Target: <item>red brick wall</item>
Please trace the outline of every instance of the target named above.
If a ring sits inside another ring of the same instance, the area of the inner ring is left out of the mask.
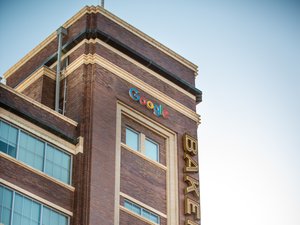
[[[61,186],[46,178],[32,172],[32,171],[25,169],[19,165],[16,164],[0,156],[0,178],[1,178],[22,188],[27,191],[31,192],[40,197],[71,211],[73,210],[73,204],[74,196],[72,191]]]
[[[121,192],[122,192],[152,207],[166,214],[167,213],[166,196],[166,171],[154,165],[142,158],[131,152],[127,150],[122,148],[121,157]]]
[[[43,77],[40,77],[39,79],[34,82],[28,87],[23,91],[22,92],[22,93],[35,100],[39,102],[41,102],[42,98],[43,79]]]

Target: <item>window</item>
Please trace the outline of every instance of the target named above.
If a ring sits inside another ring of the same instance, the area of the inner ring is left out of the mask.
[[[65,183],[70,184],[71,182],[71,156],[63,151],[53,146],[48,143],[37,138],[20,129],[18,129],[9,124],[5,122],[0,120],[0,151],[5,153],[17,159],[34,168],[43,172]]]
[[[125,137],[126,145],[128,146],[132,149],[140,152],[143,154],[148,158],[155,161],[159,162],[159,144],[149,138],[145,137],[146,136],[142,133],[140,133],[128,127],[126,127],[126,139]]]
[[[159,148],[158,144],[147,138],[145,141],[145,155],[149,158],[155,161],[156,161],[160,160],[158,159],[159,153]]]
[[[19,149],[18,154],[18,159],[31,166],[37,169],[42,171],[44,167],[45,146],[45,143],[22,131],[20,133]]]
[[[70,169],[71,159],[69,155],[49,145],[47,145],[45,172],[51,176],[55,177],[57,179],[62,181],[66,183],[68,183],[70,179]]]
[[[13,157],[16,157],[17,136],[18,130],[8,124],[1,121],[0,122],[0,151],[5,153]]]
[[[143,217],[148,220],[157,224],[160,224],[160,217],[157,215],[136,204],[127,200],[125,200],[124,203],[124,207],[133,212]]]
[[[0,185],[0,223],[7,225],[21,225],[19,224],[26,225],[68,225],[68,217],[56,211],[25,196],[11,190]]]
[[[43,220],[42,225],[55,225],[53,224],[62,225],[67,225],[68,223],[68,217],[65,216],[47,207],[44,207],[43,210]]]
[[[5,225],[11,224],[10,223],[10,217],[12,209],[12,195],[13,197],[12,191],[9,190],[0,186],[0,223],[2,223]]]
[[[12,225],[22,224],[38,225],[40,220],[41,205],[40,204],[36,202],[17,193],[15,193],[14,203],[13,218]]]
[[[139,133],[129,128],[126,128],[126,144],[133,149],[137,151],[139,150]]]

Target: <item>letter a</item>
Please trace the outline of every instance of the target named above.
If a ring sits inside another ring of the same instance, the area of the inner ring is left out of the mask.
[[[185,165],[184,172],[194,172],[194,173],[198,172],[198,165],[196,161],[191,158],[191,156],[185,153],[184,155],[185,163],[186,161]]]

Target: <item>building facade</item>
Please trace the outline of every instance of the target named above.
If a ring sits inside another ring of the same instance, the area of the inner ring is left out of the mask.
[[[195,65],[101,7],[85,7],[63,25],[64,33],[59,35],[55,32],[35,48],[14,66],[4,74],[6,85],[0,85],[0,224],[89,225],[99,224],[108,225],[143,225],[150,224],[173,225],[191,225],[200,224],[200,206],[197,129],[201,119],[196,112],[196,106],[201,100],[202,94],[195,86],[195,76],[198,69]],[[61,36],[61,52],[59,45]]]

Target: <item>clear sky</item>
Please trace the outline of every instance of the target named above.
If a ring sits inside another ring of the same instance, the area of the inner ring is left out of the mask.
[[[199,74],[196,81],[197,87],[203,91],[203,101],[197,109],[202,118],[202,123],[199,128],[200,168],[202,215],[202,225],[300,225],[300,58],[300,1],[292,0],[190,0],[182,1],[176,0],[152,1],[130,0],[105,0],[105,8],[199,66]],[[37,0],[19,1],[15,0],[0,0],[0,76],[2,74],[85,5],[96,5],[98,1],[60,0],[45,1]]]

